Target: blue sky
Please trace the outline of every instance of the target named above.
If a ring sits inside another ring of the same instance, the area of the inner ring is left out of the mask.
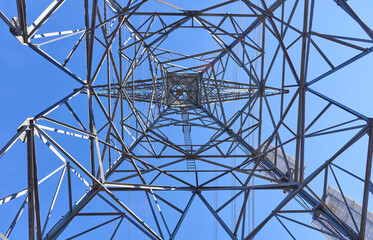
[[[55,102],[64,97],[80,85],[35,52],[20,43],[10,34],[6,24],[0,24],[0,50],[2,54],[0,61],[1,76],[0,81],[0,105],[3,113],[0,128],[0,146],[4,145],[16,132],[17,127],[28,117],[34,116]],[[315,83],[312,88],[369,117],[373,116],[373,111],[371,107],[373,84],[371,83],[373,54],[367,56],[319,82]],[[332,1],[319,1],[315,5],[314,32],[368,39],[365,33]],[[0,198],[26,187],[26,145],[19,142],[0,161],[1,168],[7,170],[1,178]],[[306,140],[306,176],[313,171],[331,156],[358,131],[354,130],[345,133],[331,134],[330,136],[310,138]],[[215,231],[212,216],[202,204],[200,199],[196,197],[189,215],[179,233],[180,239],[202,239],[211,239]],[[207,32],[198,29],[198,35],[190,30],[181,31],[177,30],[164,42],[164,46],[171,49],[182,49],[186,54],[217,47]],[[83,4],[78,5],[73,9],[74,3],[69,1],[61,9],[62,13],[47,23],[44,32],[83,28],[83,18],[81,12]],[[365,136],[337,159],[336,163],[361,177],[365,176],[364,166],[366,159],[367,137]],[[255,195],[256,223],[260,222],[285,196],[280,192],[258,191]],[[336,66],[360,52],[316,37],[315,41]],[[314,131],[352,119],[351,115],[333,105],[314,127]],[[143,195],[136,193],[130,197],[123,193],[119,193],[141,218],[151,221],[151,213]],[[39,140],[37,147],[40,151],[40,177],[61,165],[53,154]],[[361,203],[362,195],[362,184],[336,170],[346,195]],[[313,79],[330,68],[315,50],[311,47],[308,80]],[[76,40],[77,36],[59,43],[46,45],[42,48],[58,60],[64,58]],[[320,112],[327,102],[307,92],[306,109],[306,125]],[[88,141],[65,139],[57,135],[52,135],[62,142],[67,149],[80,158],[88,157],[88,151],[80,151],[88,146]],[[372,3],[368,0],[357,3],[349,1],[351,6],[368,26],[373,27],[373,21],[371,15]],[[274,239],[273,232],[280,235],[275,239],[287,239],[288,235],[274,219],[259,234],[257,239]],[[81,48],[69,66],[77,75],[85,79],[85,71],[84,48]],[[289,222],[289,226],[300,239],[315,239],[323,236],[319,234]],[[86,102],[86,94],[72,99],[72,106],[79,108],[81,118],[87,121]],[[248,78],[242,69],[237,69],[233,63],[227,73],[227,80],[241,81]],[[13,215],[24,199],[18,199],[4,206],[0,206],[0,216]],[[268,79],[268,85],[278,87],[280,83],[278,77],[281,72],[280,60],[276,60],[276,64]],[[144,237],[126,222],[120,230],[120,236],[140,239]],[[42,1],[35,1],[28,4],[30,19],[34,19],[46,3]],[[169,197],[183,209],[191,192],[177,194],[171,192]],[[16,15],[15,2],[0,2],[0,9],[10,18]],[[300,40],[289,51],[297,70],[300,68]],[[141,11],[153,11],[156,7],[160,11],[172,11],[168,7],[151,0]],[[92,219],[71,224],[71,233],[77,233],[79,229],[85,229],[92,226]],[[267,56],[271,56],[278,45],[267,30]],[[297,107],[293,107],[285,121],[292,129],[296,129],[296,121]],[[216,203],[214,193],[206,193],[206,198],[219,207],[219,202],[230,197],[233,193],[219,194],[219,199]],[[61,194],[60,203],[61,209],[57,210],[53,220],[57,220],[65,213],[66,203],[66,194]],[[55,187],[59,173],[41,187],[41,191],[46,193]],[[13,239],[21,239],[26,233],[21,230],[27,220],[25,212],[20,220],[20,225]],[[268,99],[278,121],[279,109],[279,95]],[[51,116],[71,122],[71,117],[66,117],[67,109],[57,109]],[[319,194],[322,190],[323,176],[319,175],[310,185]],[[185,9],[194,9],[195,3],[191,1],[168,1]],[[227,219],[226,224],[231,228],[233,206],[229,206],[222,214]],[[294,26],[301,29],[302,3],[295,14]],[[77,201],[86,187],[76,180],[76,186],[74,200]],[[229,116],[243,105],[243,101],[234,104],[226,104]],[[148,78],[147,66],[140,67],[136,75],[137,79]],[[94,210],[96,206],[106,209],[101,199],[96,199],[86,210]],[[263,136],[268,136],[274,131],[268,119],[263,130]],[[175,222],[178,215],[164,206],[169,219]],[[0,233],[6,232],[10,220],[0,221]],[[295,38],[296,34],[290,32],[283,41],[289,45]],[[295,142],[287,145],[285,149],[291,156],[295,150]],[[224,230],[218,226],[218,239],[227,239]],[[96,42],[95,56],[100,56],[103,50]],[[291,134],[282,127],[283,140],[290,138]],[[289,87],[290,93],[285,98],[285,102],[289,101],[296,88]],[[202,1],[198,8],[203,8],[216,1]],[[309,225],[312,219],[308,216],[297,216]],[[295,84],[287,68],[287,84]],[[104,122],[103,115],[97,114],[97,124]],[[222,184],[227,185],[235,182],[230,178],[226,178]],[[170,132],[170,137],[177,138],[182,132]],[[371,42],[359,44],[364,48],[373,46]],[[197,131],[191,131],[195,141],[199,138]],[[112,230],[119,220],[105,227]],[[101,233],[92,232],[91,238],[97,238]],[[138,24],[145,19],[135,18],[133,23]],[[233,5],[231,11],[238,11],[239,5]],[[297,208],[296,203],[292,203],[288,208]],[[264,118],[269,119],[268,112],[264,112]],[[329,175],[331,185],[337,187]],[[67,187],[63,185],[61,191],[66,191]],[[107,71],[103,70],[100,76],[104,76]],[[60,238],[72,236],[67,233]],[[194,178],[187,174],[187,180]],[[138,153],[146,153],[139,148]],[[237,200],[236,206],[243,200]],[[242,26],[249,24],[243,21]],[[96,57],[94,65],[98,62]],[[46,216],[43,212],[42,219]]]

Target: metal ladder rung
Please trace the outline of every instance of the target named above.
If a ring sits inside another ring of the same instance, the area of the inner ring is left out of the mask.
[[[189,114],[187,113],[182,113],[182,120],[186,121],[183,124],[184,141],[185,145],[185,149],[188,153],[192,153],[192,148],[191,131],[191,127],[187,122],[187,121],[189,118]],[[192,171],[196,170],[196,164],[194,159],[186,159],[187,171]]]

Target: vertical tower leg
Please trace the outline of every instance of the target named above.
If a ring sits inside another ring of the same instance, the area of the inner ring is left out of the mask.
[[[37,176],[36,157],[35,151],[34,132],[33,120],[30,120],[29,124],[29,128],[26,133],[27,135],[27,165],[28,187],[28,213],[29,235],[29,240],[35,240],[35,228],[36,230],[37,240],[41,239],[40,211],[39,206],[38,182]],[[34,227],[36,222],[36,228]]]

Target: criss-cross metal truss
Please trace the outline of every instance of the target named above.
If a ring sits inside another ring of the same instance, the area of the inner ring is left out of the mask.
[[[325,237],[331,239],[373,239],[373,216],[369,209],[369,196],[372,192],[371,177],[373,137],[372,119],[366,116],[370,113],[350,106],[349,97],[337,97],[342,86],[349,90],[341,95],[355,96],[359,105],[370,105],[352,85],[369,88],[359,81],[364,77],[371,81],[371,67],[359,67],[373,49],[372,19],[364,15],[365,2],[343,0],[178,1],[148,0],[110,0],[96,1],[49,0],[49,6],[16,0],[17,16],[10,19],[6,9],[1,9],[0,16],[18,40],[39,54],[76,81],[72,93],[23,123],[15,135],[0,151],[2,174],[0,178],[0,239],[7,239],[127,239],[317,239]],[[12,149],[28,157],[19,166],[23,174],[5,166],[12,160]],[[9,183],[20,178],[27,186]],[[353,79],[357,72],[366,74]]]

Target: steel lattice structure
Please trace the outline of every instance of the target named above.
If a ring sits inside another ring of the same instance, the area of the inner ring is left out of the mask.
[[[13,158],[12,151],[22,152],[24,174],[18,175],[10,168],[2,167],[4,174],[0,178],[0,238],[5,239],[141,239],[214,239],[236,239],[307,239],[326,238],[333,239],[373,239],[373,214],[368,210],[369,196],[372,191],[371,179],[373,136],[372,120],[367,112],[351,107],[349,102],[337,95],[338,87],[362,84],[347,73],[365,72],[368,79],[371,69],[358,65],[373,51],[373,23],[359,10],[365,3],[342,0],[232,0],[226,1],[100,0],[54,0],[34,6],[24,0],[16,0],[17,16],[10,19],[7,9],[1,9],[0,16],[20,43],[32,49],[65,73],[68,79],[76,80],[71,93],[35,116],[27,119],[0,151],[1,165]],[[21,179],[28,186],[8,185],[11,178]],[[369,103],[350,87],[360,105]]]

